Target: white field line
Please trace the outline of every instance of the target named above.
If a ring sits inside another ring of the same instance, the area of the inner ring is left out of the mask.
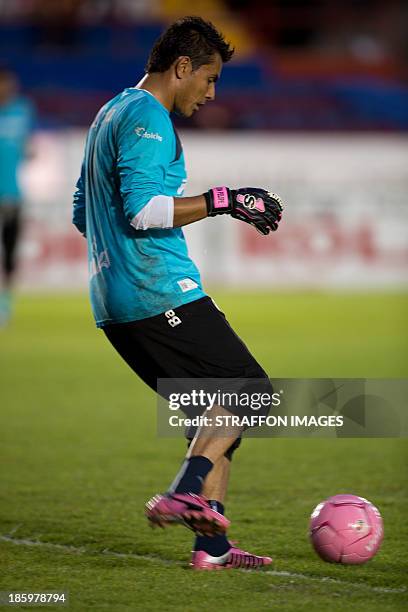
[[[0,535],[0,541],[11,543],[18,546],[41,547],[77,554],[88,554],[92,555],[99,554],[116,557],[134,559],[160,563],[164,565],[177,565],[182,566],[186,564],[177,561],[166,559],[152,555],[144,555],[133,553],[122,553],[111,551],[108,549],[103,550],[102,553],[96,553],[88,550],[84,547],[78,547],[60,544],[43,542],[38,540],[20,539],[13,537],[12,533],[9,535]],[[372,592],[387,593],[403,593],[407,591],[407,586],[396,588],[380,587],[376,587],[359,582],[352,582],[330,577],[321,577],[287,571],[265,570],[260,573],[272,576],[281,577],[286,577],[293,580],[301,580],[335,584],[340,586],[361,589]],[[255,572],[253,570],[238,570],[247,573]]]

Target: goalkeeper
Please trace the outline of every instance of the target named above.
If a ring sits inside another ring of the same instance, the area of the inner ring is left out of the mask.
[[[229,325],[224,315],[204,292],[198,270],[190,258],[181,227],[205,218],[226,214],[251,225],[265,236],[278,228],[282,207],[278,197],[260,188],[240,188],[214,187],[201,196],[182,197],[186,176],[183,149],[170,117],[170,111],[189,118],[204,104],[215,99],[215,82],[220,76],[223,63],[231,59],[233,51],[213,25],[197,17],[185,17],[169,27],[153,46],[147,65],[146,74],[136,86],[128,88],[101,108],[89,130],[81,172],[74,198],[73,222],[88,241],[91,303],[96,322],[120,355],[145,383],[157,391],[157,378],[252,378],[265,380],[265,388],[270,389],[267,375]],[[215,436],[205,426],[199,429],[190,443],[186,458],[173,483],[166,492],[151,499],[146,506],[147,519],[154,525],[184,524],[196,532],[196,538],[191,564],[194,569],[223,569],[231,567],[259,567],[272,562],[269,557],[258,556],[232,546],[226,534],[229,522],[224,515],[224,501],[233,451],[239,446],[242,428],[235,426],[226,429],[224,436]],[[219,405],[212,410],[219,415],[231,415]]]

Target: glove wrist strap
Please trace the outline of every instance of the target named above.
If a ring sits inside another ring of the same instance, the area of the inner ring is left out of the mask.
[[[204,195],[206,200],[207,206],[207,210],[208,216],[214,216],[220,214],[230,213],[233,208],[231,198],[230,190],[226,187],[216,187],[211,189],[206,193]]]

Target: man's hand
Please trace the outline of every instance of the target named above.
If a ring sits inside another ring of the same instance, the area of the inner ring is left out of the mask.
[[[243,221],[252,225],[262,234],[267,235],[271,230],[276,231],[282,216],[283,204],[280,198],[275,194],[260,188],[241,188],[237,190],[231,190],[226,187],[216,187],[204,194],[207,206],[207,210],[208,216],[214,216],[220,214],[229,214],[233,217]]]

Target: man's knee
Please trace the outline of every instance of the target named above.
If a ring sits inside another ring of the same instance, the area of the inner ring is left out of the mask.
[[[232,459],[233,454],[238,447],[240,446],[242,439],[243,438],[237,438],[225,452],[224,455],[230,462]]]
[[[232,459],[232,457],[235,451],[240,445],[242,440],[241,438],[237,438],[225,452],[224,455],[230,462]],[[187,439],[188,443],[188,448],[189,448],[193,440],[193,438],[189,438]]]

